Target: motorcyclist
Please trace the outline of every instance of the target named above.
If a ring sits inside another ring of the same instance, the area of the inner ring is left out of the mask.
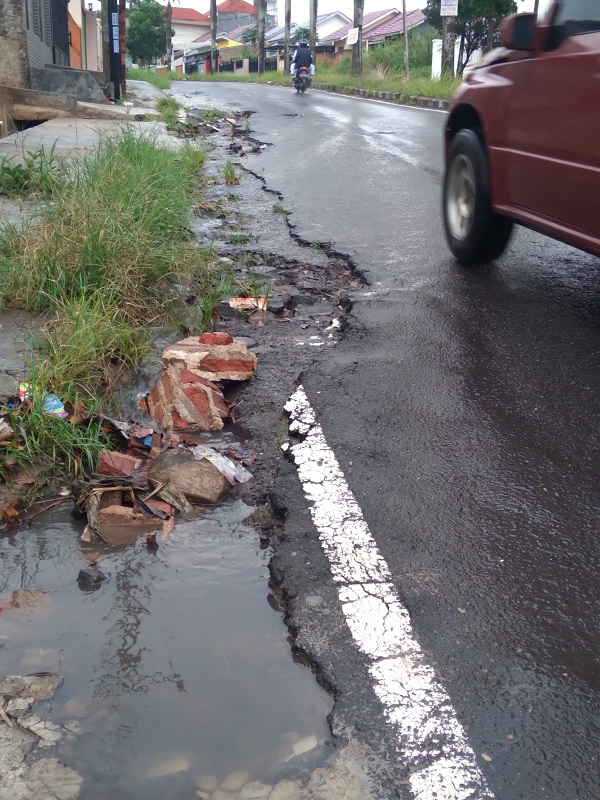
[[[310,76],[314,76],[315,68],[313,62],[312,54],[306,40],[301,40],[297,49],[292,58],[291,69],[292,78],[295,78],[296,70],[302,67],[308,67]]]

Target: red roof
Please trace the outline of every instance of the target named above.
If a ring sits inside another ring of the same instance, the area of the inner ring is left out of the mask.
[[[395,16],[376,26],[364,34],[364,38],[370,41],[383,39],[389,36],[398,35],[404,33],[403,15],[399,12]],[[407,14],[406,18],[407,30],[423,23],[426,21],[425,14],[420,10],[416,10]]]
[[[196,10],[191,8],[183,8],[175,6],[172,6],[171,13],[171,17],[172,21],[187,22],[210,22],[210,18],[208,14],[203,14]]]
[[[257,14],[257,10],[255,6],[243,0],[225,0],[217,6],[217,11],[221,13],[227,13],[250,14],[254,15]]]
[[[363,39],[365,36],[365,29],[369,24],[373,24],[378,20],[397,11],[397,9],[386,9],[388,10],[375,11],[363,15]],[[333,41],[345,38],[350,30],[355,26],[352,22],[327,35],[326,41]]]

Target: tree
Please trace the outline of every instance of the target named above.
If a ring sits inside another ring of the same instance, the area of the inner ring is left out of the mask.
[[[498,35],[499,25],[504,17],[516,12],[517,8],[515,0],[460,0],[459,5],[458,16],[454,19],[454,34],[458,37],[460,44],[457,74],[462,75],[464,67],[474,52],[481,48],[485,48],[489,41],[492,45],[499,43]],[[428,22],[439,32],[442,28],[442,18],[440,12],[440,0],[427,0],[427,6],[424,11]]]
[[[131,9],[127,31],[127,42],[128,50],[134,61],[147,64],[165,53],[166,45],[166,20],[164,7],[154,0],[140,0],[140,2]]]
[[[296,44],[303,40],[309,41],[310,37],[310,29],[302,27],[297,27],[290,41],[294,44]]]

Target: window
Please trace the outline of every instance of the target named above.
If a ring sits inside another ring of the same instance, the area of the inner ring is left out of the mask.
[[[562,0],[554,17],[553,26],[555,37],[555,45],[558,46],[568,38],[590,32],[600,31],[600,0]]]

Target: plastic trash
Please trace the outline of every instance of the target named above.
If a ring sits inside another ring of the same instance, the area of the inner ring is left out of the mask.
[[[69,416],[68,412],[66,411],[62,402],[56,395],[50,394],[45,396],[43,408],[46,413],[66,420]]]
[[[252,474],[240,464],[221,454],[212,448],[205,445],[198,445],[189,448],[196,460],[206,459],[217,468],[230,484],[243,483],[248,481],[252,478]]]

